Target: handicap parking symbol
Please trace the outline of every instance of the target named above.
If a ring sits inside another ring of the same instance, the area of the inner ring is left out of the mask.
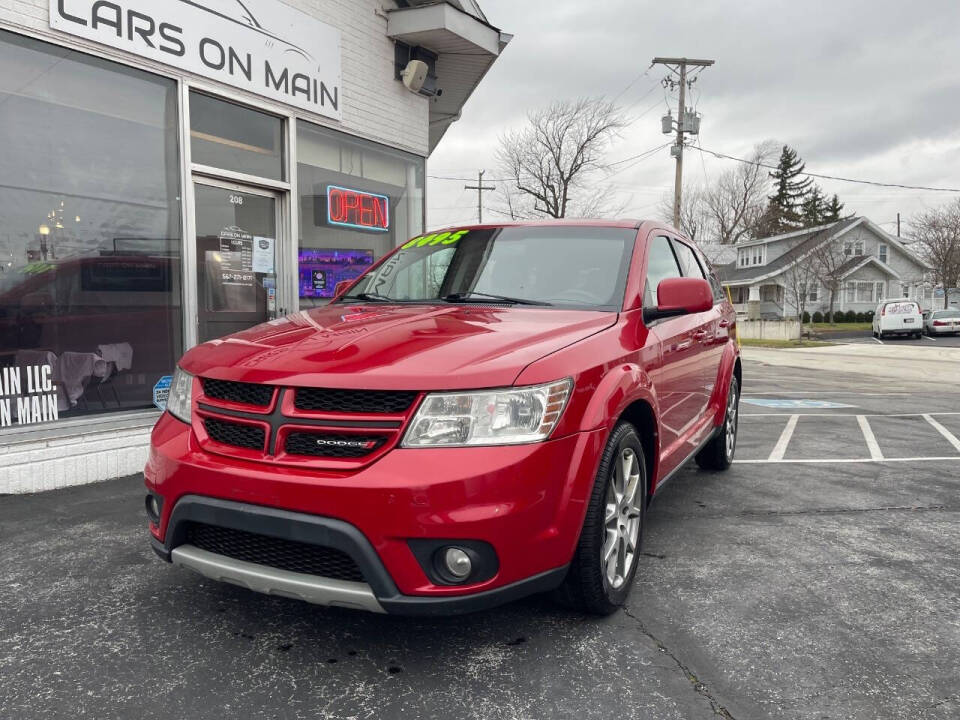
[[[800,399],[773,398],[769,399],[763,398],[757,398],[741,397],[741,401],[748,404],[771,408],[796,409],[832,409],[856,407],[852,405],[822,400]]]

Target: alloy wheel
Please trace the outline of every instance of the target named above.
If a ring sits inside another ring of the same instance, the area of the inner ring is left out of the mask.
[[[726,419],[725,448],[728,460],[733,457],[736,442],[738,419],[738,389],[735,384],[732,384],[729,391],[726,412]]]
[[[615,460],[612,475],[608,484],[605,511],[605,538],[601,555],[602,569],[607,582],[611,588],[618,589],[624,584],[636,561],[642,514],[642,488],[640,461],[635,451],[630,448],[624,448]]]

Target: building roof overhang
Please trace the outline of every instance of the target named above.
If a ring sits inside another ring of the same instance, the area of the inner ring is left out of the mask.
[[[409,1],[408,5],[388,12],[387,37],[414,46],[420,46],[437,54],[436,71],[438,86],[443,93],[429,99],[429,149],[431,153],[451,124],[459,118],[464,105],[512,38],[487,22],[476,3],[458,0],[447,2],[433,2],[418,4]]]

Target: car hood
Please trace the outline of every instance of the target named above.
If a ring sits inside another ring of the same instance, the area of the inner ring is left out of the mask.
[[[577,310],[451,305],[336,305],[300,312],[194,348],[182,358],[181,367],[194,374],[228,380],[319,387],[379,389],[434,390],[510,386],[521,371],[532,362],[615,324],[617,313]]]

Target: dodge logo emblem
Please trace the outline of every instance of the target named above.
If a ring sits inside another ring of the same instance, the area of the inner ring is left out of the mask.
[[[363,440],[329,439],[319,438],[315,440],[316,445],[323,446],[347,447],[351,448],[370,449],[376,445],[376,441]]]

